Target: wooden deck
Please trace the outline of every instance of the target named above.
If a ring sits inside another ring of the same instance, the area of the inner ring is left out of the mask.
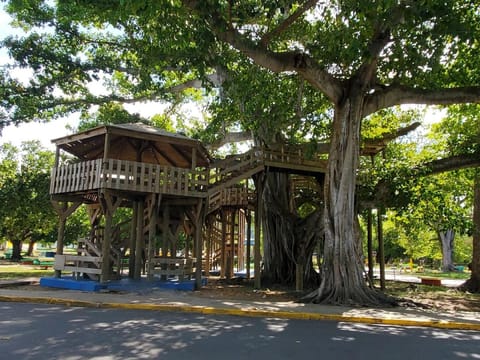
[[[235,196],[226,194],[225,190],[261,171],[268,167],[280,168],[293,172],[305,172],[314,173],[325,172],[326,166],[326,160],[307,156],[301,151],[289,151],[283,147],[278,150],[266,150],[255,148],[243,154],[235,155],[212,163],[209,169],[189,169],[148,163],[114,159],[99,159],[61,165],[51,171],[50,195],[76,194],[107,189],[132,192],[147,193],[153,193],[191,197],[210,197],[214,203],[218,203],[218,198],[227,196],[235,200]]]

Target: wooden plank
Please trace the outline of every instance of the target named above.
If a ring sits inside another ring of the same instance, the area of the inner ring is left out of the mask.
[[[72,261],[89,262],[98,264],[102,262],[102,257],[97,256],[93,256],[67,255],[63,255],[65,258],[65,262]]]
[[[62,269],[59,270],[75,272],[80,273],[88,273],[101,275],[101,269],[97,268],[92,268],[76,266],[69,266],[67,265]]]

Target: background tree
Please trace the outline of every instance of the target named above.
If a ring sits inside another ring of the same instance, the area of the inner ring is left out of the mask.
[[[53,153],[41,147],[38,141],[24,142],[19,149],[7,143],[1,146],[0,151],[1,170],[0,175],[0,198],[3,205],[0,209],[0,227],[3,238],[11,242],[13,246],[12,260],[17,261],[21,258],[22,242],[31,241],[30,252],[33,247],[33,243],[41,240],[48,242],[55,227],[57,220],[49,198],[50,172],[53,165],[54,157]]]
[[[460,154],[470,154],[478,157],[478,152],[480,149],[480,126],[479,122],[480,116],[480,107],[477,105],[464,105],[462,106],[452,106],[448,108],[447,115],[443,121],[437,125],[437,131],[444,134],[447,142],[450,153],[454,156]],[[468,172],[473,184],[473,249],[471,267],[472,272],[471,277],[463,286],[464,289],[473,292],[480,292],[480,238],[479,234],[480,224],[480,185],[478,172],[478,167]]]

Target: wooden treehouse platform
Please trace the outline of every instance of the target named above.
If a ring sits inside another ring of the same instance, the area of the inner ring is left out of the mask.
[[[291,148],[284,146],[274,149],[254,148],[242,154],[233,155],[221,160],[213,160],[199,141],[142,124],[105,125],[52,141],[57,148],[55,165],[51,173],[50,196],[60,218],[60,225],[55,268],[58,279],[63,271],[72,271],[76,278],[87,276],[104,283],[110,281],[123,272],[122,261],[128,252],[128,273],[131,278],[140,279],[143,270],[149,279],[175,277],[182,280],[194,278],[198,287],[202,284],[202,271],[207,275],[213,264],[221,266],[223,274],[233,273],[233,262],[241,269],[245,256],[250,264],[250,239],[245,245],[246,233],[250,234],[251,212],[255,212],[258,205],[256,194],[248,185],[249,178],[268,169],[303,175],[296,178],[296,188],[313,187],[308,181],[299,180],[305,175],[316,177],[326,171],[326,160],[320,155],[308,155],[300,148]],[[80,252],[76,255],[63,255],[63,233],[66,220],[80,204],[88,204],[93,239],[83,241],[90,250]],[[113,215],[119,207],[130,207],[133,214],[127,233],[121,236],[116,231]],[[193,240],[193,246],[186,249],[182,259],[177,257],[177,234],[182,231]],[[74,157],[61,163],[61,151]],[[202,228],[208,229],[209,233],[203,233]]]

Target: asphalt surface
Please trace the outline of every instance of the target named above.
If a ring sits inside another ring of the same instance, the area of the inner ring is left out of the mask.
[[[434,310],[404,307],[388,308],[366,308],[296,303],[291,301],[287,302],[232,300],[201,297],[194,291],[180,291],[156,289],[117,293],[89,292],[48,288],[44,287],[33,290],[29,287],[19,287],[9,288],[5,282],[0,282],[0,301],[7,302],[39,303],[96,308],[109,308],[160,311],[174,311],[194,313],[259,317],[267,317],[291,319],[328,320],[355,323],[431,327],[436,328],[480,331],[480,313],[463,311],[447,312],[439,312]],[[22,281],[35,281],[35,279],[25,279]]]
[[[0,358],[29,360],[49,359],[76,360],[163,359],[194,359],[198,360],[265,359],[285,360],[311,358],[361,360],[381,359],[398,360],[478,359],[480,355],[480,332],[475,331],[382,325],[327,321],[316,321],[262,317],[244,317],[211,314],[207,315],[195,313],[115,309],[107,308],[97,309],[46,304],[14,303],[0,303],[1,316],[0,321]]]

